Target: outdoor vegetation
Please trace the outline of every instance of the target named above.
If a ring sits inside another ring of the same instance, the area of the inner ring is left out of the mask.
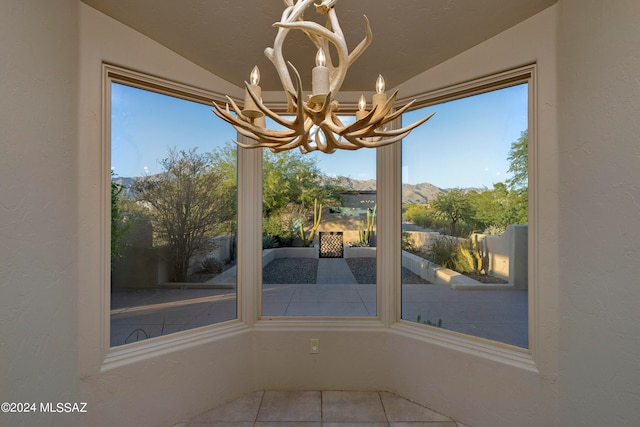
[[[501,235],[510,224],[528,224],[528,131],[524,130],[518,140],[511,144],[508,160],[510,164],[509,171],[513,176],[505,182],[495,183],[492,189],[452,189],[439,193],[429,204],[404,204],[403,209],[403,220],[425,228],[440,232],[443,236],[435,240],[427,253],[421,253],[434,263],[462,273],[486,273],[484,255],[476,237],[471,239],[473,232],[491,235]],[[403,236],[403,249],[420,253],[419,249],[411,247],[407,236]]]
[[[235,147],[228,144],[209,153],[198,153],[195,148],[188,151],[174,149],[169,151],[168,157],[160,161],[163,171],[157,175],[134,178],[128,189],[114,180],[112,184],[112,259],[116,259],[122,251],[121,237],[128,231],[127,216],[133,213],[147,217],[152,224],[154,246],[165,246],[168,250],[171,266],[171,281],[187,282],[193,258],[197,255],[206,254],[215,248],[214,237],[224,235],[236,236],[236,209],[237,163]],[[274,154],[267,152],[264,157],[263,174],[263,208],[264,248],[296,245],[310,247],[320,224],[323,208],[339,207],[341,200],[340,194],[343,189],[327,181],[313,161],[296,152]],[[212,270],[213,260],[208,259],[199,267],[199,272]],[[372,225],[362,232],[371,235]]]
[[[527,165],[527,156],[528,131],[524,131],[518,140],[512,144],[508,159],[510,163],[509,172],[513,173],[513,177],[505,183],[501,182],[495,183],[492,189],[451,189],[438,194],[436,198],[427,205],[413,204],[404,204],[403,209],[403,218],[407,221],[422,227],[432,229],[451,236],[466,237],[473,231],[479,231],[488,234],[500,234],[510,224],[528,224]]]
[[[126,218],[122,213],[142,215],[150,221],[153,228],[153,242],[156,247],[167,246],[172,280],[180,282],[187,280],[192,259],[195,255],[204,254],[216,247],[213,238],[221,235],[235,233],[236,198],[235,193],[235,171],[231,172],[226,163],[228,153],[217,151],[206,154],[198,154],[194,148],[188,151],[170,150],[167,158],[160,161],[163,171],[156,175],[134,179],[127,192],[128,198],[122,197],[123,187],[119,184],[114,184],[118,190],[116,195],[112,190],[112,238],[120,239]],[[112,257],[114,249],[122,245],[112,244]],[[113,215],[114,208],[119,215]]]
[[[187,281],[193,257],[212,251],[215,236],[236,234],[236,149],[228,144],[209,153],[202,154],[193,149],[187,151],[170,150],[168,157],[161,161],[163,173],[134,180],[128,189],[114,181],[112,185],[112,259],[118,259],[123,249],[121,238],[129,229],[126,219],[131,212],[146,215],[153,227],[154,246],[166,246],[171,260],[173,281]],[[508,157],[512,179],[495,183],[492,189],[453,189],[440,193],[428,204],[404,204],[403,219],[421,227],[441,232],[443,236],[434,243],[426,256],[435,263],[457,271],[479,273],[483,271],[481,248],[476,242],[456,239],[477,232],[488,234],[501,234],[509,224],[526,224],[528,208],[527,185],[527,152],[528,134],[525,130],[513,144]],[[299,153],[291,151],[277,154],[265,152],[263,168],[263,248],[311,245],[321,222],[323,206],[338,211],[345,189],[323,176],[313,160]],[[371,246],[375,217],[375,207],[358,226],[359,242],[352,242],[358,246]],[[402,247],[415,251],[405,234]],[[210,270],[214,261],[208,260],[208,265],[200,266],[201,271]]]
[[[120,345],[169,333],[237,318],[237,277],[233,270],[237,251],[237,147],[231,143],[208,145],[210,152],[196,149],[197,135],[172,135],[160,144],[147,137],[144,145],[135,139],[129,121],[133,117],[144,119],[144,114],[116,113],[112,116],[121,119],[119,137],[112,137],[113,147],[123,147],[112,153],[112,169],[130,174],[123,177],[111,175],[111,213],[112,311],[111,345]],[[294,150],[277,153],[263,150],[262,175],[262,212],[255,212],[262,221],[262,248],[307,247],[317,242],[319,232],[326,231],[326,255],[337,245],[346,259],[324,262],[321,250],[275,251],[269,255],[287,254],[287,258],[269,258],[262,270],[263,295],[262,316],[375,316],[378,311],[376,237],[377,204],[375,175],[371,175],[371,157],[367,155],[349,161],[341,160],[322,170],[323,160]],[[412,224],[432,233],[419,234],[429,244],[418,248],[410,231],[402,231],[402,249],[450,269],[473,276],[486,276],[490,271],[487,249],[475,233],[500,235],[509,225],[528,223],[528,133],[526,129],[510,146],[501,142],[500,169],[504,174],[504,158],[509,162],[508,178],[487,188],[470,188],[468,183],[485,182],[472,176],[450,182],[467,188],[443,188],[415,179],[405,200],[418,200],[422,202],[402,204],[403,228]],[[457,290],[428,280],[415,267],[403,264],[401,272],[403,316],[422,324],[468,333],[477,333],[474,325],[472,330],[461,328],[456,317],[441,318],[436,304],[424,295],[446,291],[453,304],[459,298]],[[175,307],[153,309],[158,318],[147,322],[150,316],[128,311],[126,307],[158,301],[167,302],[181,300]],[[463,168],[485,168],[482,158],[471,161],[451,156],[451,173],[463,175]],[[146,159],[136,159],[135,169],[114,161],[152,152]],[[422,145],[413,170],[429,163],[428,153]],[[205,139],[215,134],[217,142],[234,138],[221,130],[208,130]],[[345,280],[341,275],[343,263],[354,276]],[[305,301],[313,293],[320,302],[312,307]],[[297,252],[316,254],[311,258],[295,257]],[[294,305],[291,291],[304,296]],[[182,316],[188,308],[199,314]],[[354,301],[347,300],[345,290],[354,295]],[[166,152],[163,147],[174,143],[179,144]],[[318,282],[330,286],[304,287]],[[155,105],[159,98],[153,98],[148,105]]]
[[[281,246],[310,246],[321,221],[323,208],[339,208],[341,201],[341,193],[344,189],[327,180],[313,160],[296,151],[289,151],[276,154],[266,151],[263,158],[263,232],[270,247]]]
[[[123,245],[122,238],[129,230],[129,224],[125,221],[125,217],[123,211],[124,200],[123,197],[124,186],[112,180],[111,185],[111,246],[111,261],[112,265],[115,260],[122,256]],[[111,174],[113,178],[113,172]]]

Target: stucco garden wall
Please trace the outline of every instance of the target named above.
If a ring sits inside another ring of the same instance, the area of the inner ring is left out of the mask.
[[[503,234],[499,236],[479,234],[472,234],[471,239],[475,240],[476,235],[487,266],[486,270],[489,275],[508,281],[513,288],[524,289],[528,288],[528,227],[524,225],[509,225]],[[437,232],[408,231],[411,243],[415,247],[425,251],[429,250],[434,240],[444,236]]]

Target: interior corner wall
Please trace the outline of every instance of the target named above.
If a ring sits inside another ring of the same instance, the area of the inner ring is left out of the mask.
[[[380,328],[369,330],[357,328],[336,328],[324,323],[315,327],[307,327],[297,330],[289,325],[280,330],[267,326],[263,331],[258,327],[253,333],[254,361],[254,380],[256,389],[273,390],[386,390],[391,369],[387,355],[387,333]],[[321,354],[309,354],[309,338],[319,338]]]
[[[536,92],[538,103],[534,114],[538,137],[537,157],[539,171],[536,191],[539,197],[537,238],[545,249],[539,253],[537,308],[539,317],[536,326],[538,347],[534,356],[538,373],[455,348],[433,343],[419,337],[412,338],[402,327],[367,331],[360,329],[353,330],[298,328],[285,325],[279,329],[264,322],[254,329],[253,335],[255,377],[257,388],[318,389],[380,389],[392,391],[474,426],[516,425],[537,427],[557,425],[556,385],[559,317],[557,312],[558,268],[556,230],[557,224],[557,188],[558,184],[556,102],[556,8],[552,7],[513,28],[413,79],[399,88],[404,98],[536,62],[537,70]],[[309,355],[307,349],[309,338],[316,335],[321,339],[322,355]]]
[[[633,0],[613,0],[605,2],[574,0],[559,0],[559,86],[560,188],[559,240],[562,266],[559,302],[563,320],[560,327],[559,426],[595,425],[640,426],[640,308],[640,296],[640,2]]]
[[[540,145],[538,156],[546,174],[539,179],[541,238],[548,246],[540,263],[546,266],[539,279],[547,285],[540,292],[540,314],[547,322],[537,325],[543,350],[535,355],[539,374],[393,332],[383,328],[338,328],[258,325],[249,332],[189,348],[174,351],[103,372],[101,366],[103,356],[99,334],[102,320],[100,273],[100,198],[101,172],[106,167],[101,146],[101,65],[103,61],[221,92],[238,90],[156,43],[85,5],[80,3],[80,68],[79,235],[80,323],[80,365],[83,395],[93,403],[93,420],[108,419],[114,423],[161,424],[193,415],[253,389],[275,388],[322,389],[386,389],[423,403],[475,426],[503,424],[555,425],[555,361],[557,332],[555,234],[557,167],[555,160],[555,7],[546,11],[408,82],[400,88],[403,94],[419,93],[533,62],[539,66],[537,121]],[[315,357],[308,354],[308,338],[315,333],[322,340],[323,354]]]
[[[37,406],[35,413],[0,413],[0,425],[23,426],[45,425],[66,426],[78,423],[78,415],[40,413],[39,402],[80,401],[77,367],[76,263],[77,185],[76,174],[77,126],[77,1],[35,2],[16,0],[3,0],[0,4],[0,316],[0,402],[34,402]]]
[[[557,7],[552,6],[527,20],[408,81],[398,88],[403,99],[531,64],[536,64],[535,91],[535,110],[531,112],[536,137],[531,142],[536,161],[530,200],[535,200],[534,226],[530,226],[535,245],[536,263],[529,265],[535,282],[534,289],[530,289],[530,307],[535,308],[529,332],[533,337],[531,349],[537,373],[499,363],[457,350],[402,336],[390,338],[390,348],[401,350],[390,353],[390,389],[474,426],[516,425],[521,426],[557,426],[556,390],[559,315],[557,305],[559,265],[556,233],[558,210],[557,190],[559,183],[557,156],[558,147],[556,113],[556,41]]]
[[[187,345],[105,369],[103,364],[107,350],[101,332],[108,315],[108,303],[105,299],[104,262],[104,238],[101,232],[105,215],[101,208],[109,209],[101,199],[108,187],[108,151],[104,150],[102,128],[103,118],[103,63],[108,63],[211,91],[215,90],[236,95],[240,90],[148,38],[78,1],[79,10],[80,70],[78,175],[73,177],[79,188],[79,201],[68,200],[70,206],[79,205],[78,229],[79,303],[78,309],[80,386],[82,398],[89,403],[90,412],[82,419],[82,425],[116,425],[165,426],[178,422],[252,391],[252,359],[249,333],[240,331],[221,338],[200,342],[197,346]],[[72,67],[76,67],[77,61],[71,61]]]
[[[539,373],[528,372],[399,334],[370,332],[376,349],[386,348],[362,369],[376,377],[362,387],[385,387],[474,425],[549,425],[634,424],[638,419],[640,333],[637,324],[639,230],[638,225],[639,176],[637,138],[640,133],[638,86],[639,4],[633,1],[591,2],[560,0],[559,4],[399,87],[404,97],[532,62],[537,66],[538,240],[546,249],[539,254],[538,341],[535,357]],[[285,337],[298,336],[304,344],[308,332],[255,331],[148,360],[101,373],[101,353],[96,331],[100,330],[99,241],[100,172],[101,60],[227,92],[227,85],[179,56],[80,3],[80,98],[78,159],[68,106],[75,103],[74,64],[75,1],[38,10],[18,0],[3,4],[1,46],[34,66],[26,70],[10,69],[16,88],[0,82],[3,92],[20,92],[21,97],[3,97],[2,131],[15,141],[1,159],[0,173],[20,187],[0,187],[5,200],[19,199],[0,226],[18,249],[2,279],[2,316],[3,326],[16,331],[8,338],[25,349],[3,358],[3,382],[27,387],[43,377],[47,382],[38,384],[44,399],[53,389],[75,393],[75,360],[72,355],[62,361],[61,351],[76,347],[75,284],[80,282],[79,307],[81,393],[93,406],[92,420],[110,419],[149,425],[151,411],[157,425],[175,415],[176,398],[186,416],[260,386],[300,387],[345,384],[346,379],[321,377],[341,361],[300,358],[294,367],[308,382],[293,378],[274,345],[285,342],[290,350],[301,344]],[[56,36],[32,43],[39,50],[27,50],[13,40],[31,40],[43,16],[56,22]],[[349,343],[351,332],[327,332],[322,341],[354,349]],[[77,247],[68,239],[75,234],[74,219],[79,218],[78,278],[73,271]],[[27,367],[47,365],[52,360],[61,362],[55,372],[27,372]],[[43,320],[44,300],[56,302],[60,310]],[[366,351],[352,351],[344,364],[370,357]],[[35,109],[48,122],[25,123]],[[272,367],[287,380],[280,383],[265,370]],[[56,65],[56,86],[46,68]],[[13,9],[23,10],[27,18],[17,19]],[[80,198],[77,212],[75,202],[76,177]],[[36,245],[44,235],[49,245]],[[252,384],[245,384],[246,377],[256,378]],[[35,210],[45,200],[47,209]],[[44,101],[34,95],[49,94]],[[14,282],[16,290],[3,285]],[[556,92],[556,71],[560,84]]]

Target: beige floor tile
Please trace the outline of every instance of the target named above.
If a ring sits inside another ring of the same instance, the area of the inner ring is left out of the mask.
[[[226,422],[226,421],[195,421],[188,425],[191,427],[253,427],[255,422],[251,421]]]
[[[279,421],[277,422],[256,422],[254,426],[257,427],[322,427],[324,424],[318,421],[308,422],[299,421],[295,422],[287,422]]]
[[[379,394],[375,392],[341,391],[324,391],[322,394],[322,411],[323,421],[328,422],[386,422],[387,420],[381,403]]]
[[[429,409],[423,406],[416,404],[389,392],[380,392],[380,396],[389,422],[433,422],[437,421],[446,422],[452,422],[450,418]]]
[[[331,427],[467,427],[462,424],[458,424],[447,417],[389,392],[329,391],[258,391],[244,396],[236,400],[195,417],[187,424],[179,424],[173,427]]]
[[[457,427],[456,422],[393,422],[389,423],[389,427]]]
[[[264,392],[258,391],[246,395],[229,403],[202,414],[194,418],[189,427],[213,425],[212,422],[255,422]]]
[[[323,422],[321,427],[389,427],[389,424],[386,422]]]
[[[313,421],[321,421],[321,393],[318,391],[265,391],[257,420],[262,422],[269,421],[273,422],[284,421],[296,422]]]

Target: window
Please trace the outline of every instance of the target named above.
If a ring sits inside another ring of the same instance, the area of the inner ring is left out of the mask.
[[[446,331],[527,348],[529,331],[528,246],[528,145],[532,71],[494,83],[437,96],[437,104],[425,95],[420,108],[404,114],[403,121],[410,123],[435,111],[434,118],[411,133],[401,144],[377,150],[339,151],[333,154],[259,151],[238,152],[232,140],[238,138],[234,129],[211,113],[206,97],[180,86],[177,90],[114,74],[108,81],[111,181],[111,273],[110,342],[112,347],[238,319],[238,303],[244,303],[243,321],[321,317],[335,319],[377,318],[386,323],[424,324],[424,330]],[[237,243],[237,155],[246,168],[239,185],[244,186],[242,228],[245,240]],[[235,263],[238,246],[243,255],[244,299],[238,302]],[[400,177],[402,182],[402,252],[398,257],[399,234],[397,202]],[[451,263],[433,257],[433,253],[448,246]],[[495,243],[496,234],[511,235],[511,243]],[[186,226],[193,227],[187,234],[198,241],[180,239]],[[259,185],[259,157],[262,156],[262,198]],[[394,278],[401,259],[402,285]],[[400,291],[398,307],[394,305],[393,288]],[[464,207],[452,215],[447,206]],[[377,173],[389,178],[377,184]],[[187,211],[196,216],[185,220]],[[250,303],[260,294],[259,304]],[[466,261],[467,271],[459,268]]]
[[[263,232],[262,317],[296,316],[369,317],[377,315],[376,281],[376,151],[364,149],[355,151],[340,150],[329,155],[319,152],[301,154],[297,149],[276,154],[264,149],[263,164]],[[342,120],[346,122],[352,118],[346,117]]]
[[[115,77],[109,80],[111,117],[110,129],[111,177],[111,287],[110,342],[112,347],[226,321],[237,318],[235,259],[237,218],[236,148],[230,141],[237,136],[232,128],[217,118],[201,97],[182,92],[176,97],[169,89],[161,88],[164,93],[152,90],[142,82],[133,83]]]
[[[472,94],[453,94],[442,102],[407,113],[403,120],[411,122],[432,112],[437,113],[426,125],[417,129],[403,141],[402,152],[402,265],[403,269],[401,319],[526,348],[528,344],[528,185],[529,74],[517,79],[474,90]]]

